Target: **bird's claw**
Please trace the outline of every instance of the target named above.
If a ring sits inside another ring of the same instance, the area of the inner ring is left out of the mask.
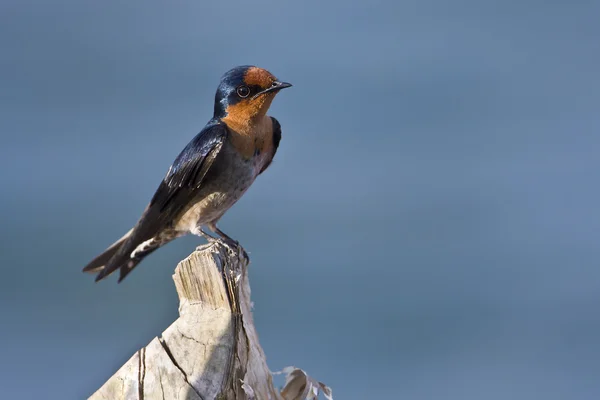
[[[249,262],[249,257],[247,253],[244,248],[240,245],[238,241],[231,239],[232,240],[222,239],[224,240],[220,240],[220,243],[224,245],[226,247],[232,252],[237,255],[241,255],[245,261],[246,264],[250,263]]]

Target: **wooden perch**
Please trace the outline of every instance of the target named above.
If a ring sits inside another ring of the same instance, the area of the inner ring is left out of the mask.
[[[331,399],[331,389],[307,376],[302,370],[291,367],[286,368],[287,377],[285,387],[280,391],[274,388],[272,378],[253,323],[247,267],[248,261],[242,248],[232,249],[218,243],[203,246],[179,263],[175,270],[174,279],[180,302],[179,311],[180,317],[158,337],[136,353],[96,392],[91,396],[90,400],[150,399],[208,400],[213,399],[299,400],[316,398],[320,389],[327,399]]]

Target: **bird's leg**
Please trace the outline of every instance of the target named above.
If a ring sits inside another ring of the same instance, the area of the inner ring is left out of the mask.
[[[235,240],[226,234],[218,228],[214,222],[208,225],[209,228],[218,235],[220,240],[226,245],[232,249],[241,249],[243,257],[245,258],[248,263],[249,258],[244,248],[240,245],[238,241]]]
[[[215,226],[210,228],[225,242],[233,247],[235,247],[239,246],[239,242],[233,239],[226,234],[217,227]]]
[[[203,230],[201,226],[197,226],[189,232],[193,233],[191,234],[205,238],[209,244],[212,244],[220,240],[218,239],[220,238],[216,238],[205,231]],[[202,246],[198,246],[196,250],[201,250]]]

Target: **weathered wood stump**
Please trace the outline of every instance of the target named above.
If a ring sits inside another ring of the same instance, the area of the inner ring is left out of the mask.
[[[327,398],[331,399],[331,389],[307,376],[302,370],[291,367],[284,369],[287,374],[286,384],[281,391],[276,389],[255,329],[251,310],[250,289],[247,272],[248,261],[242,248],[232,249],[218,243],[203,246],[179,263],[175,270],[174,279],[180,302],[179,311],[180,317],[159,336],[133,355],[90,399],[94,400],[145,399],[161,399],[204,400],[214,399],[299,400],[316,398],[320,389]]]

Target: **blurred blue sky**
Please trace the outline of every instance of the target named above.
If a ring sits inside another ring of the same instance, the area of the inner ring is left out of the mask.
[[[599,1],[374,1],[370,2],[184,1],[44,1],[4,0],[0,4],[0,266],[0,383],[3,398],[81,399],[92,393],[134,352],[164,330],[177,315],[177,300],[171,277],[174,266],[200,242],[195,238],[181,239],[152,255],[120,286],[115,279],[96,284],[80,268],[133,225],[176,155],[211,117],[214,92],[221,74],[235,65],[255,63],[295,86],[279,95],[270,111],[283,125],[283,139],[274,164],[224,218],[220,226],[249,250],[256,325],[272,370],[295,364],[331,386],[338,399],[592,399],[600,397],[600,252],[599,248],[600,38]]]

